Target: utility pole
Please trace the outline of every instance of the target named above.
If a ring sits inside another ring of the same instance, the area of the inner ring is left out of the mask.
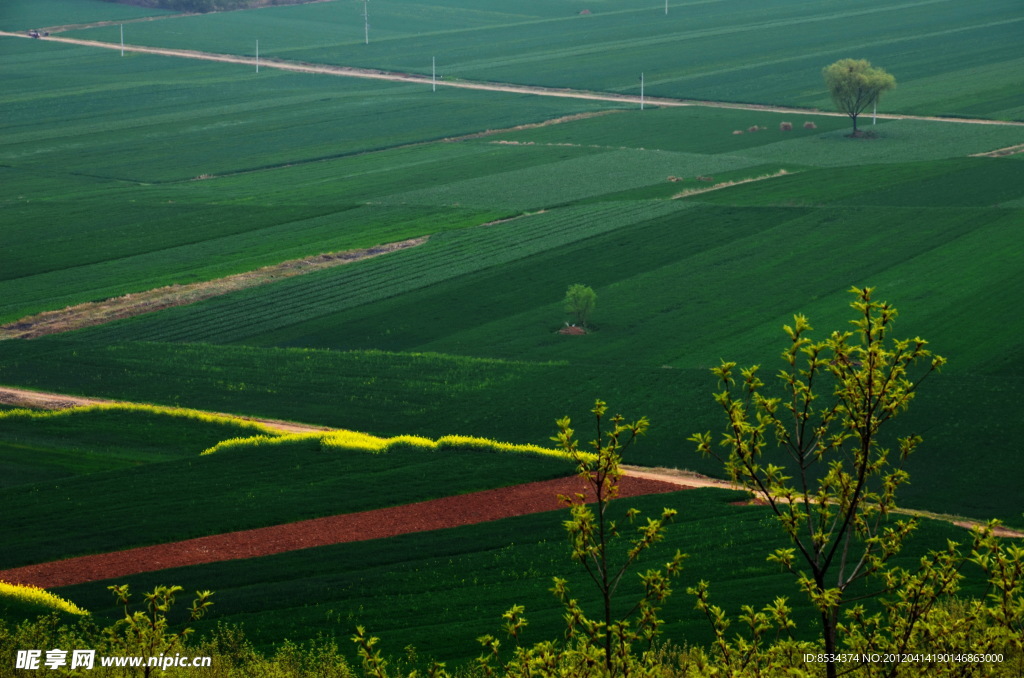
[[[641,89],[640,100],[640,106],[641,110],[644,110],[644,75],[645,74],[641,73],[640,80]]]
[[[432,57],[432,91],[436,92],[436,57]]]
[[[368,0],[364,0],[364,43],[368,45],[368,31],[369,27],[368,16]]]
[[[124,37],[123,24],[121,24],[120,27],[121,52],[121,54],[122,58],[124,55]]]
[[[258,74],[259,70],[259,42],[257,38],[256,43],[256,71]]]

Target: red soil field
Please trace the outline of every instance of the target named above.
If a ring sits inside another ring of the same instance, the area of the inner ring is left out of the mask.
[[[577,476],[525,484],[363,512],[339,515],[243,531],[227,533],[109,553],[84,556],[0,571],[0,580],[46,588],[72,585],[177,567],[262,556],[325,545],[391,537],[402,534],[442,529],[564,508],[557,496],[585,492],[585,482]],[[620,481],[619,497],[672,492],[688,488],[681,484],[624,475]],[[588,501],[594,500],[590,491]]]

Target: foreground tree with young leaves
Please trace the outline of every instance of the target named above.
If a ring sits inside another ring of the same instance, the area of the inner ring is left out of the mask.
[[[125,617],[103,631],[111,647],[126,655],[142,656],[146,662],[142,670],[144,676],[149,677],[155,668],[148,664],[150,658],[161,658],[183,649],[186,640],[194,630],[185,626],[173,632],[169,616],[177,595],[184,590],[181,586],[158,586],[148,593],[144,593],[145,609],[131,611],[129,585],[108,585],[118,604],[123,606]],[[184,623],[188,624],[201,619],[212,604],[212,591],[197,591]]]
[[[890,336],[898,312],[889,304],[872,299],[873,288],[854,288],[855,332],[834,332],[825,340],[813,341],[807,335],[812,329],[806,317],[797,314],[793,326],[784,326],[790,343],[782,355],[787,367],[778,373],[784,395],[770,398],[758,374],[759,366],[740,369],[737,377],[735,363],[725,362],[713,370],[724,389],[714,396],[725,412],[728,424],[721,442],[725,455],[715,450],[710,432],[691,436],[701,453],[721,459],[730,477],[764,501],[778,518],[793,547],[778,549],[768,558],[796,575],[799,584],[820,614],[824,654],[831,657],[839,650],[840,610],[856,600],[850,598],[851,587],[871,576],[882,582],[881,592],[910,587],[913,582],[888,566],[916,525],[916,519],[895,519],[896,490],[909,479],[902,465],[922,441],[916,434],[897,439],[894,450],[880,435],[881,427],[909,407],[922,381],[946,362],[929,351],[923,338],[896,340]],[[949,560],[921,580],[920,586],[937,585],[939,595],[952,589],[955,565]],[[786,465],[765,459],[770,440],[789,456]],[[837,664],[830,661],[825,665],[829,678],[837,676]]]
[[[585,611],[576,599],[571,597],[567,581],[555,576],[552,590],[564,608],[567,627],[565,645],[548,641],[529,647],[520,645],[520,633],[527,623],[522,606],[514,606],[503,615],[506,631],[517,647],[498,675],[511,676],[624,676],[645,674],[645,661],[650,657],[664,621],[658,617],[660,608],[672,592],[670,581],[681,572],[684,555],[679,552],[661,568],[638,573],[644,591],[632,604],[616,605],[615,593],[642,554],[663,539],[664,529],[677,513],[666,507],[659,518],[648,518],[632,539],[624,538],[609,514],[610,503],[618,495],[623,451],[637,441],[650,425],[645,417],[629,423],[619,414],[606,421],[607,405],[599,399],[591,411],[595,415],[596,434],[590,445],[592,452],[581,451],[569,418],[558,420],[558,434],[551,439],[575,461],[578,474],[585,482],[591,497],[584,493],[559,497],[570,509],[570,517],[564,523],[572,548],[571,558],[582,566],[601,595],[601,608],[596,616]],[[496,675],[493,662],[500,658],[500,641],[489,635],[479,639],[486,651],[477,666],[488,676]],[[641,512],[629,508],[625,516],[632,524]],[[647,668],[658,670],[655,662],[647,661]],[[625,544],[615,550],[615,542],[624,540]]]

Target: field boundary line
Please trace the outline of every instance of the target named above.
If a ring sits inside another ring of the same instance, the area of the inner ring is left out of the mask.
[[[725,489],[737,491],[748,491],[744,487],[730,481],[708,477],[691,471],[674,468],[654,467],[645,467],[621,465],[627,476],[632,476],[674,482],[686,487],[699,487]],[[978,527],[985,527],[985,522],[952,515],[914,509],[898,508],[892,513],[946,522],[969,530]],[[995,536],[1013,538],[1024,538],[1024,532],[1001,526],[992,531]],[[761,505],[763,504],[755,499],[751,503]]]
[[[696,188],[684,190],[672,196],[671,199],[679,199],[722,189],[744,184],[762,181],[798,173],[789,171],[781,168],[778,172],[739,180],[721,182],[705,188]]]
[[[182,49],[149,47],[60,37],[50,35],[36,39],[114,50],[247,65],[290,71],[420,84],[499,92],[633,104],[639,105],[684,107],[689,106],[839,117],[847,117],[845,113],[815,109],[744,103],[631,95],[567,88],[559,88],[461,79],[433,80],[431,76],[376,69],[329,65],[270,58],[260,58],[236,55]],[[1007,121],[977,118],[968,118],[898,114],[878,114],[876,118],[886,120],[911,120],[973,124],[1024,126],[1024,121]],[[26,34],[0,31],[0,36],[33,39]]]
[[[1024,143],[1015,145],[991,151],[973,154],[969,157],[1003,157],[1020,153],[1024,153]]]
[[[101,325],[110,322],[175,307],[188,305],[226,294],[272,283],[289,278],[372,258],[421,245],[427,241],[429,235],[366,248],[313,255],[207,281],[180,285],[174,284],[99,301],[82,303],[58,310],[46,311],[0,326],[0,340],[13,339],[31,339]]]
[[[495,135],[504,134],[535,129],[572,122],[624,112],[625,109],[610,109],[565,115],[536,123],[526,123],[507,128],[497,129],[491,129],[443,139],[442,142],[458,142],[482,138]]]

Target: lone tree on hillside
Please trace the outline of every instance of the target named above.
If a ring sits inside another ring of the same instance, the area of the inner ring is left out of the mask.
[[[868,106],[877,103],[881,93],[896,88],[895,77],[880,68],[875,68],[866,60],[843,59],[823,68],[823,77],[837,108],[848,115],[853,120],[853,136],[858,135],[857,118]]]
[[[574,323],[585,328],[589,317],[593,310],[596,303],[596,294],[593,289],[588,286],[580,284],[572,284],[567,290],[564,301],[564,311],[574,319]]]

